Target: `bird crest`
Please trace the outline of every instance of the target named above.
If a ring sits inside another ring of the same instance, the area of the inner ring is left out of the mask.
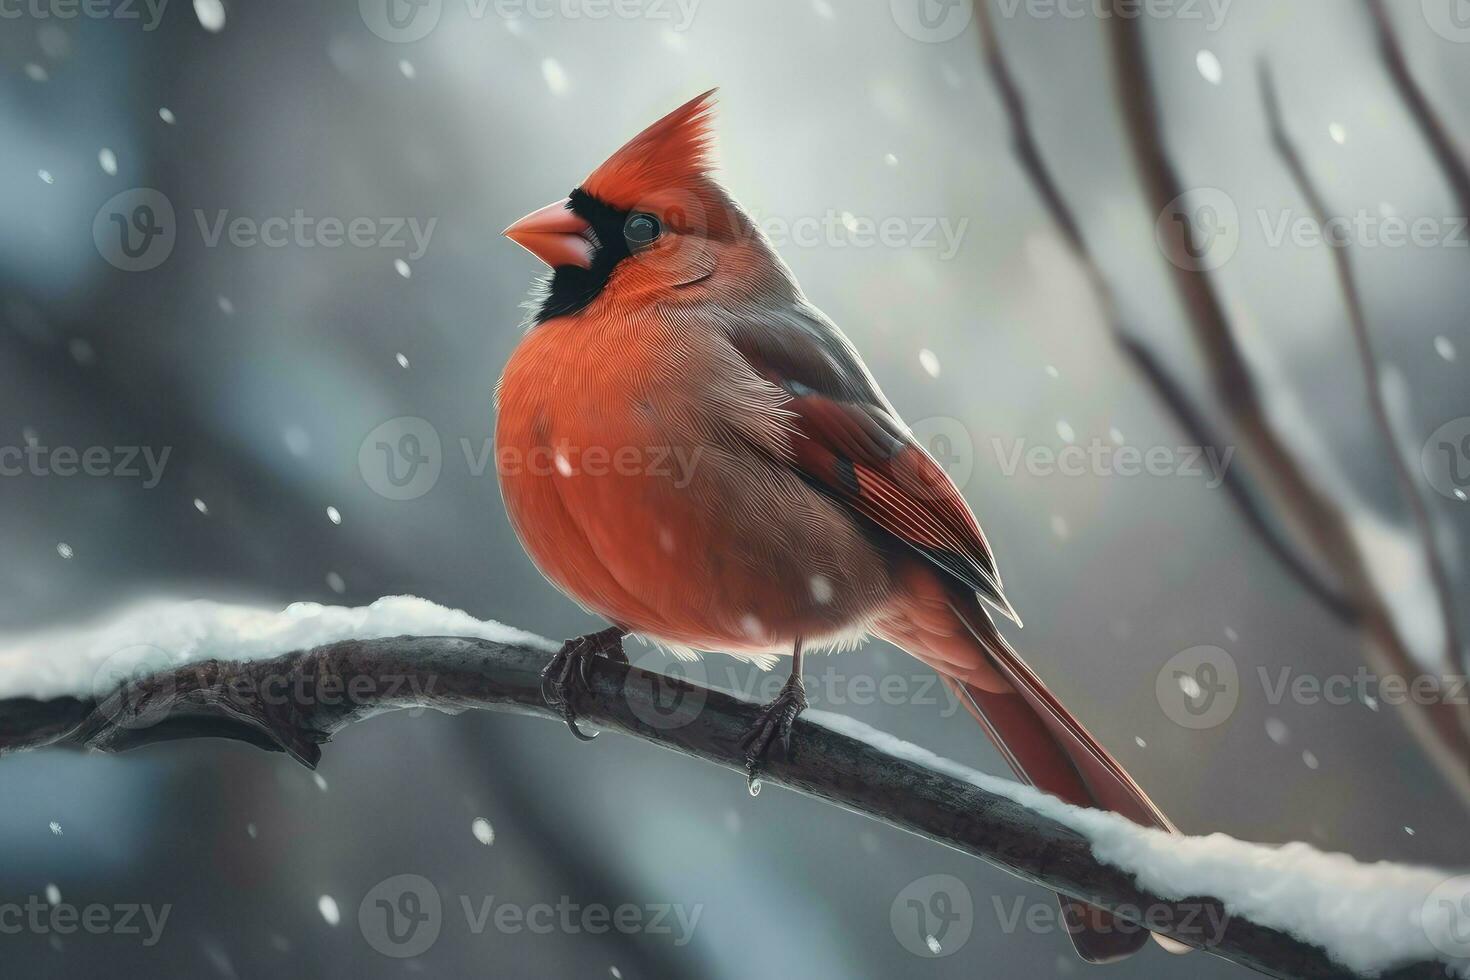
[[[629,208],[671,188],[689,187],[706,179],[713,165],[710,156],[713,140],[712,123],[715,89],[711,89],[669,113],[649,126],[617,150],[583,182],[581,190],[614,207]]]

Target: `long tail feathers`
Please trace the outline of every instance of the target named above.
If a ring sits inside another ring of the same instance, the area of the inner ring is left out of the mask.
[[[947,612],[967,636],[943,635],[933,632],[937,611],[932,591],[910,607],[909,623],[924,626],[895,630],[890,638],[934,667],[990,737],[1020,779],[1072,804],[1117,812],[1142,825],[1176,832],[1171,822],[1117,762],[1060,703],[1001,636],[976,596],[949,592]],[[1062,895],[1058,896],[1077,953],[1088,962],[1105,963],[1128,957],[1147,943],[1150,933],[1118,922],[1110,913]],[[1160,945],[1172,952],[1187,952],[1191,948],[1156,935]],[[955,655],[957,639],[974,648],[968,658]]]

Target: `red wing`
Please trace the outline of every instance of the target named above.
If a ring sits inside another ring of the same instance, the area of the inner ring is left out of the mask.
[[[796,392],[785,408],[794,414],[791,448],[795,465],[810,479],[862,515],[970,586],[1012,619],[1017,618],[1003,595],[990,546],[968,505],[945,471],[897,422],[876,406],[835,400],[795,385]]]

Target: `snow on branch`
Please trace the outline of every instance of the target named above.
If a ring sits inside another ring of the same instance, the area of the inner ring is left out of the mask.
[[[1146,830],[1114,815],[1072,807],[1029,788],[969,769],[847,718],[811,711],[798,720],[791,759],[776,752],[762,778],[988,860],[1021,878],[1110,909],[1128,922],[1155,930],[1271,976],[1298,978],[1365,976],[1420,978],[1470,976],[1470,877],[1385,863],[1365,864],[1296,842],[1278,847],[1240,842],[1220,834],[1196,839]],[[325,740],[351,722],[393,709],[494,709],[557,718],[542,702],[539,673],[556,647],[544,639],[417,599],[393,596],[358,610],[298,603],[279,613],[217,603],[147,604],[88,630],[0,640],[0,754],[52,744],[117,751],[180,737],[237,738],[315,766]],[[577,713],[590,723],[742,773],[741,738],[756,718],[760,706],[679,679],[601,660],[592,673],[591,697],[578,696]],[[594,751],[568,738],[566,751]]]

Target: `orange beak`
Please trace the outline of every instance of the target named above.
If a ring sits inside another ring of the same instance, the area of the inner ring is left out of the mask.
[[[550,267],[569,266],[588,268],[592,265],[593,245],[590,237],[591,227],[589,223],[569,209],[570,199],[563,199],[528,214],[505,229],[504,235],[530,252]]]

